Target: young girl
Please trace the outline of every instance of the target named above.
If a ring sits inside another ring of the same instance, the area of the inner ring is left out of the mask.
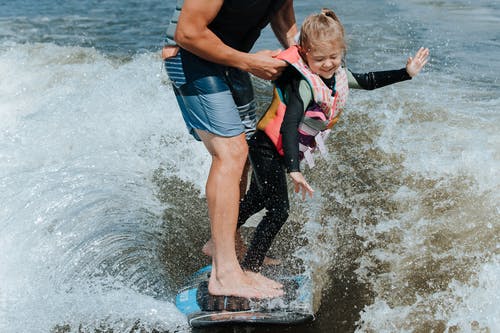
[[[274,97],[270,106],[258,124],[258,129],[249,141],[249,154],[253,169],[250,187],[240,204],[238,228],[251,216],[265,208],[267,212],[258,225],[242,264],[243,269],[255,273],[259,272],[266,254],[279,230],[288,218],[289,204],[286,175],[288,173],[295,187],[295,192],[301,192],[304,199],[307,193],[312,197],[313,191],[301,172],[299,163],[304,157],[310,166],[315,165],[311,153],[315,150],[324,150],[323,142],[329,130],[336,122],[346,101],[349,88],[365,89],[370,90],[410,79],[419,73],[428,60],[429,50],[421,47],[413,58],[409,58],[404,69],[360,74],[352,73],[341,65],[346,51],[343,27],[333,10],[324,9],[318,14],[308,16],[302,25],[298,46],[294,46],[281,53],[278,57],[291,64],[275,84]]]

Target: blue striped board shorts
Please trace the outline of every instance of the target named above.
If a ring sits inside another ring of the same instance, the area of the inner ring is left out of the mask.
[[[203,130],[222,137],[232,137],[245,133],[247,140],[255,132],[256,124],[256,105],[250,76],[247,72],[234,68],[220,65],[206,61],[186,51],[181,49],[176,56],[166,59],[164,63],[183,117],[189,132],[196,140],[200,140],[195,130]]]

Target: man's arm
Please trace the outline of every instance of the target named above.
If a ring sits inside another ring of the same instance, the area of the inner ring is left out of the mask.
[[[217,15],[223,4],[224,0],[185,0],[179,19],[175,35],[175,41],[183,48],[193,53],[206,60],[224,65],[238,68],[251,73],[261,78],[269,80],[275,79],[287,64],[283,61],[272,58],[278,52],[268,51],[262,51],[252,54],[241,52],[228,46],[207,27]]]
[[[283,47],[286,48],[296,44],[295,39],[298,32],[293,5],[293,0],[286,0],[280,9],[274,16],[271,20],[271,26],[276,36]]]
[[[223,5],[223,0],[186,0],[183,5],[177,25],[174,37],[176,42],[185,49],[207,60],[226,65],[236,65],[234,59],[241,56],[240,52],[229,47],[222,42],[208,27],[208,26],[217,15]]]

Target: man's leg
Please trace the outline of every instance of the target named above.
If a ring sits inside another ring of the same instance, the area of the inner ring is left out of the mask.
[[[248,159],[247,158],[240,182],[240,211],[238,220],[240,221],[241,225],[245,223],[247,219],[264,208],[264,201],[262,201],[263,196],[260,193],[251,195],[252,199],[245,197],[245,193],[251,192],[255,193],[259,192],[253,178],[248,192],[246,192],[248,181],[248,174],[251,167]],[[243,260],[247,251],[247,247],[243,239],[239,226],[237,226],[235,241],[236,255],[240,264]],[[213,243],[211,238],[203,245],[202,251],[204,254],[211,257],[213,253]],[[264,265],[277,265],[282,264],[280,260],[272,258],[266,256],[264,260]],[[243,217],[241,210],[243,204]],[[259,202],[257,204],[256,198]],[[253,197],[257,196],[257,198]]]
[[[254,99],[254,91],[251,79],[248,73],[235,68],[229,67],[225,73],[225,80],[229,87],[237,109],[242,125],[243,125],[246,138],[248,140],[255,131],[257,119],[256,112],[256,103]],[[240,201],[244,196],[247,190],[248,176],[250,168],[250,161],[247,159],[242,172],[240,180]],[[239,261],[243,260],[246,250],[246,246],[239,230],[237,228],[235,242],[236,240],[236,253]],[[211,256],[212,251],[211,247],[212,242],[210,239],[204,246],[202,250],[204,254]]]
[[[246,160],[240,180],[239,186],[239,190],[240,200],[244,197],[247,187],[248,183],[248,175],[250,167],[250,163],[248,159]],[[242,261],[246,252],[246,246],[244,242],[243,238],[239,229],[236,230],[235,242],[236,254],[239,262]],[[203,253],[208,256],[212,256],[213,250],[212,239],[209,239],[204,245],[202,249]]]
[[[245,162],[247,158],[248,147],[243,134],[235,137],[220,137],[204,131],[196,131],[212,156],[212,163],[206,185],[206,194],[211,225],[211,234],[213,243],[212,272],[209,282],[209,292],[213,295],[227,295],[251,298],[264,298],[281,296],[284,292],[261,284],[244,274],[237,259],[235,249],[235,236],[239,205],[239,184]]]

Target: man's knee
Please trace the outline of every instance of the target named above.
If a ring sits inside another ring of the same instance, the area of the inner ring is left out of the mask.
[[[234,155],[234,158],[240,159],[243,164],[245,164],[247,160],[248,152],[248,145],[246,140],[243,134],[242,134],[240,139],[236,141],[236,145],[235,143],[232,151]]]
[[[248,150],[248,146],[244,137],[244,135],[240,135],[240,136],[232,138],[226,138],[222,139],[220,144],[213,154],[214,158],[220,159],[228,167],[235,166],[239,169],[242,169],[245,164],[247,160]]]

